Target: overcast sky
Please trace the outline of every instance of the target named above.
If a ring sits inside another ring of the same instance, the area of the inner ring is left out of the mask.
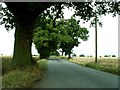
[[[101,54],[101,56],[108,55],[118,55],[118,16],[116,17],[112,17],[111,13],[110,15],[104,16],[101,18],[100,19],[103,23],[102,29],[101,27],[98,27],[98,53],[99,57]],[[78,55],[82,54],[86,55],[90,55],[94,56],[95,50],[95,30],[92,26],[92,28],[89,28],[89,23],[84,23],[86,24],[80,23],[81,27],[86,27],[89,31],[89,36],[88,41],[82,41],[80,45],[79,43],[79,46],[74,48],[73,51],[74,53]],[[8,32],[6,30],[4,26],[2,24],[0,27],[0,54],[6,55],[10,55],[13,54],[14,42],[14,30],[12,30]],[[64,11],[64,18],[66,19],[70,18],[73,13],[73,12],[66,9]],[[33,44],[32,49],[32,54],[37,54],[37,52]]]

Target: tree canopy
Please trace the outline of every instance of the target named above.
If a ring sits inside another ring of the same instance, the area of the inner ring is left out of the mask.
[[[61,18],[62,14],[63,14],[62,10],[64,7],[65,6],[69,8],[69,7],[73,7],[75,9],[75,13],[74,16],[79,16],[81,20],[82,19],[87,21],[89,20],[97,13],[98,17],[99,15],[103,15],[107,13],[113,13],[113,15],[120,14],[120,9],[119,4],[120,2],[95,2],[94,4],[95,8],[96,6],[97,12],[95,12],[93,6],[92,7],[92,2],[38,2],[20,2],[22,3],[16,2],[5,2],[5,3],[7,6],[7,8],[4,8],[2,9],[4,13],[3,12],[2,24],[5,24],[6,29],[9,29],[15,27],[15,39],[13,60],[13,65],[24,66],[32,64],[31,46],[32,44],[33,33],[36,20],[39,15],[43,14],[43,13],[46,9],[46,13],[44,13],[44,16],[49,15],[50,18],[54,19],[53,20],[53,27],[57,26],[56,25],[56,19]],[[51,16],[51,12],[53,14],[52,17]],[[51,11],[49,9],[50,7]]]
[[[61,36],[62,35],[66,37],[64,38],[65,37],[61,37],[63,38],[60,42],[60,47],[62,50],[62,54],[64,51],[66,55],[69,55],[68,59],[69,57],[70,59],[70,54],[72,53],[72,49],[76,46],[78,46],[80,42],[79,43],[79,39],[84,40],[82,41],[86,41],[87,40],[89,36],[88,35],[89,31],[84,27],[81,27],[79,24],[79,20],[78,22],[75,18],[71,17],[70,19],[63,21],[65,22],[62,26],[62,23],[59,27]]]
[[[74,16],[79,16],[81,20],[82,19],[87,21],[89,20],[97,14],[98,16],[105,15],[108,13],[113,13],[113,16],[117,16],[115,15],[120,14],[120,10],[119,5],[120,1],[116,2],[116,1],[113,2],[95,2],[94,4],[91,2],[48,2],[50,3],[44,2],[22,2],[24,3],[15,2],[11,3],[7,2],[4,3],[8,6],[6,8],[2,8],[4,13],[5,18],[4,16],[3,19],[2,24],[5,24],[5,26],[8,30],[8,28],[13,28],[15,25],[15,16],[17,15],[21,16],[19,18],[21,17],[21,21],[23,17],[25,20],[26,16],[28,18],[35,18],[39,15],[45,11],[47,12],[44,13],[44,17],[48,16],[49,17],[52,19],[53,19],[54,23],[57,18],[64,18],[62,9],[64,9],[65,5],[67,8],[72,7],[76,10],[75,11]],[[94,10],[96,7],[96,11]]]
[[[42,27],[41,25],[35,29],[34,37],[33,40],[37,49],[39,54],[40,54],[40,58],[46,58],[51,54],[49,53],[57,50],[55,49],[59,49],[61,48],[63,52],[65,52],[68,56],[69,54],[69,59],[70,57],[71,52],[72,54],[72,49],[80,43],[79,40],[80,39],[84,40],[84,41],[88,39],[88,31],[85,27],[81,28],[78,21],[72,17],[70,18],[72,19],[66,19],[66,20],[64,19],[57,21],[56,24],[60,23],[59,26],[53,27],[53,22],[54,24],[53,20],[49,19],[43,20],[43,22],[42,22],[41,21]],[[44,25],[42,24],[43,23],[44,23]]]
[[[58,34],[59,30],[57,28],[53,28],[53,23],[51,19],[47,19],[47,23],[45,20],[46,23],[42,22],[44,23],[44,27],[43,24],[41,27],[41,25],[35,29],[34,34],[34,36],[33,41],[36,47],[36,50],[37,48],[39,55],[40,53],[40,58],[45,58],[49,57],[50,53],[51,52],[55,51],[57,48],[57,47],[59,40],[59,32]]]

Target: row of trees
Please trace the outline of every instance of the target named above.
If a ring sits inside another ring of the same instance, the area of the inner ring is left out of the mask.
[[[58,49],[62,49],[62,56],[64,52],[66,56],[67,54],[69,59],[71,57],[72,49],[75,47],[73,46],[78,46],[80,42],[79,43],[79,39],[84,40],[84,41],[88,39],[88,30],[85,28],[80,27],[79,22],[80,21],[78,21],[73,17],[70,18],[72,19],[66,19],[68,20],[63,19],[56,22],[57,26],[55,27],[53,27],[53,20],[48,18],[47,19],[42,21],[41,23],[44,23],[43,27],[42,25],[38,25],[38,26],[34,31],[34,36],[33,41],[37,49],[39,54],[40,54],[40,58],[46,58],[50,56],[50,52],[53,52],[57,50]],[[42,18],[41,16],[40,18]]]
[[[116,55],[105,55],[103,56],[98,56],[101,57],[116,57]],[[88,56],[85,56],[84,54],[80,54],[82,55],[79,55],[79,57],[94,57],[92,55]]]
[[[56,19],[61,18],[59,19],[63,18],[63,14],[62,10],[63,10],[65,6],[69,8],[69,7],[73,7],[75,9],[74,16],[79,16],[81,20],[82,19],[86,21],[88,21],[96,15],[98,16],[103,15],[104,15],[107,13],[113,13],[113,15],[120,14],[119,3],[120,2],[106,2],[108,3],[100,2],[95,2],[94,5],[96,7],[96,11],[94,11],[94,6],[93,8],[92,2],[48,2],[50,3],[44,2],[20,2],[22,3],[16,2],[6,2],[4,3],[8,6],[6,8],[2,8],[3,15],[1,24],[5,24],[6,29],[8,30],[15,27],[15,37],[14,52],[13,56],[12,65],[17,66],[27,66],[32,64],[33,62],[32,58],[31,49],[33,37],[35,26],[36,21],[40,15],[44,14],[43,16],[44,18],[48,17],[52,19],[53,21],[53,27],[56,27]],[[38,30],[46,30],[42,28]],[[39,23],[40,26],[43,23]],[[42,18],[39,19],[42,21]],[[66,51],[66,50],[63,49],[63,51]],[[47,11],[44,13],[42,12]],[[70,53],[70,51],[67,51],[68,52]],[[69,47],[72,48],[72,46]]]

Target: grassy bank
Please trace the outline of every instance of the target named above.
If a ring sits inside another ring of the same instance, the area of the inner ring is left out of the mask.
[[[44,73],[47,68],[47,60],[43,59],[42,60],[38,60],[38,59],[39,58],[35,57],[37,60],[36,59],[37,63],[38,64],[30,66],[25,68],[21,68],[13,69],[11,66],[11,60],[12,58],[8,56],[6,57],[5,55],[2,60],[2,87],[5,88],[29,88],[33,86],[31,85],[35,84],[33,83],[41,79]]]
[[[70,59],[69,60],[69,61],[74,63],[79,64],[83,66],[92,68],[98,70],[99,70],[110,73],[118,75],[120,75],[120,70],[118,70],[118,58],[116,57],[100,57],[99,56],[98,61],[96,64],[94,58],[92,57],[74,57]]]

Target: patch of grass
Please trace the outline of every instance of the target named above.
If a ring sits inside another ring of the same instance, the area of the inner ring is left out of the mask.
[[[2,60],[12,60],[12,56],[1,56]]]
[[[75,58],[71,58],[69,61],[74,63],[79,64],[83,66],[92,68],[98,70],[104,71],[110,73],[118,75],[120,75],[119,71],[120,71],[118,68],[118,58],[116,57],[102,57],[98,58],[98,62],[96,64],[94,58],[92,57],[73,57]]]
[[[40,69],[40,70],[44,72],[47,68],[47,60],[46,59],[42,59],[38,61],[37,60],[38,66]]]
[[[38,61],[40,59],[39,56],[32,56],[32,57],[34,61]]]
[[[62,59],[68,60],[66,56],[58,56]]]
[[[11,64],[12,56],[3,56],[1,57],[2,59],[2,74],[6,74],[12,70],[13,70],[11,66]]]
[[[18,70],[13,70],[15,71],[12,71],[4,76],[3,75],[2,82],[2,88],[18,88],[23,87],[23,88],[27,86],[28,88],[29,86],[27,85],[31,85],[30,75],[29,72],[22,71]]]
[[[32,66],[28,67],[23,69],[25,70],[21,69],[17,69],[12,71],[7,74],[4,75],[2,79],[2,87],[5,88],[28,88],[32,87],[33,83],[36,81],[40,80],[43,74],[37,66]]]
[[[107,72],[118,75],[120,75],[118,71],[118,68],[117,68],[112,65],[105,65],[97,63],[88,63],[84,66],[88,67],[99,70]]]
[[[6,74],[13,70],[14,69],[10,66],[13,66],[11,64],[12,56],[1,56],[2,60],[2,74]],[[34,56],[32,57],[35,62],[37,62],[39,60],[39,56]]]
[[[2,76],[2,87],[5,88],[29,88],[33,86],[31,85],[35,84],[33,83],[41,79],[44,73],[47,68],[47,60],[43,59],[45,60],[39,60],[38,59],[37,64],[29,66],[25,68],[17,68],[16,70],[11,67],[11,62],[10,58],[9,60],[5,59],[7,60],[4,59],[3,61],[3,65],[1,66],[3,66],[4,74]]]
[[[57,60],[61,59],[60,56],[56,56],[52,55],[47,59],[49,60],[54,59],[52,60]]]

